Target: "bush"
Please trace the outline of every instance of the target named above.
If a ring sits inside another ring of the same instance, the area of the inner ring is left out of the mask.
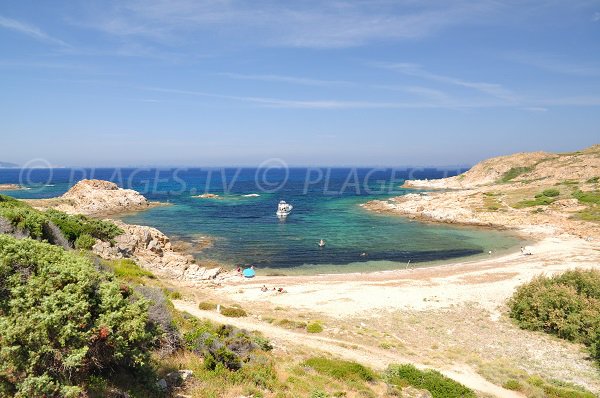
[[[243,317],[247,316],[247,315],[246,311],[241,308],[233,307],[223,307],[225,306],[221,307],[221,313],[223,316],[230,317]]]
[[[52,230],[47,228],[49,224],[53,224],[57,226],[68,241],[72,244],[82,235],[88,235],[94,238],[104,241],[111,241],[117,236],[124,232],[111,222],[107,221],[91,219],[81,215],[71,215],[55,210],[48,210],[44,212],[36,210],[24,202],[15,199],[4,195],[0,195],[0,216],[10,221],[13,226],[19,229],[27,231],[30,237],[38,240],[43,239],[51,241],[54,237],[46,235],[45,231]]]
[[[519,287],[509,301],[510,315],[515,320],[521,328],[545,332],[573,342],[579,342],[589,347],[593,357],[600,363],[600,270],[573,270],[557,276],[551,277],[540,276],[530,282]]]
[[[385,375],[385,379],[388,383],[401,388],[409,384],[415,388],[428,390],[434,398],[475,398],[476,396],[473,391],[461,384],[444,376],[439,372],[432,370],[420,370],[412,365],[407,364],[405,365],[390,365],[386,371]]]
[[[74,245],[76,249],[89,250],[95,245],[96,241],[96,239],[91,236],[87,234],[81,234],[75,241]]]
[[[335,359],[331,359],[323,357],[314,357],[307,359],[304,363],[304,365],[312,368],[319,373],[328,375],[341,380],[366,381],[374,381],[376,377],[374,372],[368,368],[355,362]]]
[[[321,324],[317,322],[312,322],[307,325],[306,329],[308,333],[321,333],[323,330],[323,328]]]
[[[214,303],[210,302],[200,302],[198,306],[200,310],[211,311],[216,309],[217,307],[218,306]]]
[[[233,371],[239,370],[245,363],[249,363],[253,357],[252,353],[259,349],[265,350],[259,345],[255,343],[257,337],[244,330],[238,329],[230,325],[214,326],[208,322],[203,322],[198,324],[189,332],[185,334],[184,338],[188,349],[197,353],[203,356],[205,360],[204,364],[207,369],[213,370],[220,366]],[[268,348],[266,344],[262,346]],[[269,345],[270,349],[273,347]]]
[[[502,387],[506,389],[513,390],[517,391],[521,389],[522,387],[519,381],[518,381],[514,379],[509,379],[504,383]]]
[[[109,369],[140,368],[149,362],[149,350],[155,343],[155,332],[148,321],[147,302],[121,290],[120,286],[107,275],[99,272],[89,260],[58,247],[28,239],[19,240],[0,234],[0,365],[0,392],[6,395],[20,397],[49,396],[78,396],[82,394],[82,386],[93,372]]]
[[[107,262],[108,266],[114,273],[117,277],[126,281],[132,282],[139,283],[143,282],[143,278],[147,278],[154,279],[155,277],[151,272],[144,269],[138,266],[133,260],[129,259],[120,259],[118,260],[114,260]]]
[[[500,182],[508,182],[521,175],[529,172],[533,170],[534,166],[529,166],[527,167],[514,167],[505,173],[503,175],[500,180]]]
[[[524,200],[516,203],[513,207],[516,208],[523,208],[537,206],[543,206],[548,205],[554,202],[556,200],[542,195],[537,197],[533,200]]]
[[[547,189],[542,192],[543,197],[544,196],[549,197],[556,197],[560,195],[560,191],[556,189]]]
[[[600,204],[600,192],[598,191],[582,191],[578,190],[572,194],[574,198],[576,198],[579,202],[589,204]]]

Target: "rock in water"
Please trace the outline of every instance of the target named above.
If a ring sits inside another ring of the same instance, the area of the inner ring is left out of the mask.
[[[142,195],[136,191],[129,189],[124,189],[120,188],[114,183],[108,181],[98,180],[81,180],[60,198],[63,203],[57,206],[57,210],[62,210],[69,213],[76,213],[89,215],[98,214],[111,214],[128,211],[138,210],[146,208],[150,205],[149,201]]]

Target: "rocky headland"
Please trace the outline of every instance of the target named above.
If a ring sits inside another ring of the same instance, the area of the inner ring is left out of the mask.
[[[565,232],[587,239],[600,238],[600,227],[595,219],[599,217],[598,206],[593,200],[598,194],[600,170],[600,144],[581,151],[564,154],[554,154],[542,152],[522,153],[489,159],[480,163],[461,175],[437,180],[418,180],[406,181],[403,187],[429,191],[412,193],[384,200],[374,200],[362,205],[366,209],[381,212],[392,213],[419,220],[455,224],[472,225],[511,229],[529,235],[542,231],[553,234]],[[592,199],[582,197],[581,193],[589,194]]]
[[[62,211],[69,214],[81,214],[91,216],[103,216],[143,210],[162,204],[148,201],[143,195],[134,190],[120,188],[114,183],[108,181],[98,180],[80,180],[77,184],[76,184],[64,194],[57,198],[28,200],[27,202],[36,208],[43,210],[50,208]]]
[[[23,189],[24,188],[20,185],[16,184],[0,184],[0,191],[19,190]]]
[[[195,282],[214,281],[217,277],[224,278],[228,275],[223,273],[222,268],[211,264],[206,266],[196,263],[195,259],[190,255],[175,249],[170,239],[158,229],[147,226],[127,224],[119,220],[108,219],[123,230],[123,234],[116,237],[113,243],[98,241],[91,250],[102,258],[111,260],[129,258],[133,260],[139,265],[161,277],[173,280]],[[27,200],[31,205],[40,210],[51,208],[71,214],[80,214],[97,217],[144,210],[161,204],[149,202],[145,197],[136,191],[122,188],[111,182],[100,180],[81,180],[61,197],[49,199],[33,200]]]

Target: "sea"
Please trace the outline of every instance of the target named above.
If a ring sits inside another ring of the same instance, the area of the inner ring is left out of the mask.
[[[433,179],[451,176],[464,171],[429,168],[289,168],[275,163],[261,168],[192,168],[0,169],[0,183],[23,184],[27,189],[0,193],[20,198],[49,198],[61,195],[81,179],[92,178],[113,181],[123,188],[134,189],[151,200],[168,204],[143,211],[119,216],[124,222],[156,227],[176,241],[187,243],[187,247],[198,260],[216,262],[232,267],[254,265],[257,270],[273,275],[363,272],[399,269],[434,264],[460,258],[472,258],[510,251],[522,243],[519,238],[503,231],[471,227],[462,227],[419,222],[402,217],[365,210],[360,204],[376,199],[383,199],[420,191],[401,189],[404,179]],[[280,199],[293,205],[293,212],[283,220],[275,214]],[[204,194],[212,194],[216,197],[197,197]],[[325,242],[324,248],[317,245],[321,239]]]

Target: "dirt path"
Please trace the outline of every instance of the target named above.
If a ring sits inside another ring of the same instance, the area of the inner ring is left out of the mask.
[[[413,363],[417,368],[425,369],[429,367],[422,364],[414,363],[405,357],[381,349],[355,344],[350,344],[341,340],[315,335],[311,335],[280,328],[252,318],[229,318],[215,312],[199,310],[196,303],[187,301],[175,300],[174,304],[176,309],[187,312],[191,315],[213,321],[263,333],[276,343],[297,346],[324,351],[343,358],[365,364],[382,371],[391,363]],[[443,374],[474,390],[499,398],[523,398],[522,394],[502,388],[486,380],[467,365],[456,365],[450,369],[438,370]]]

